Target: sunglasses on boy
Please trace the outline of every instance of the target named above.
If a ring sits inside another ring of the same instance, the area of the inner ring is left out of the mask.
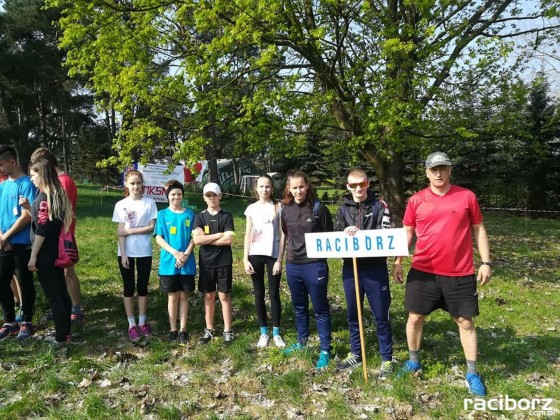
[[[356,183],[348,183],[347,185],[350,189],[355,190],[358,186],[362,188],[362,189],[367,187],[369,183],[368,181],[362,181],[364,182]]]

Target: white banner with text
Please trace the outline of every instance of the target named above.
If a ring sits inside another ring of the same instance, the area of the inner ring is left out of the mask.
[[[176,166],[173,171],[169,173],[169,167],[165,164],[148,163],[148,165],[138,164],[138,170],[142,173],[144,180],[144,195],[153,199],[157,202],[167,202],[167,199],[165,195],[164,184],[170,180],[175,179],[182,183],[185,183],[185,166]]]
[[[406,232],[404,228],[398,228],[394,229],[366,230],[360,230],[353,237],[343,232],[333,232],[309,233],[305,234],[307,254],[308,258],[336,258],[406,256],[409,255]]]

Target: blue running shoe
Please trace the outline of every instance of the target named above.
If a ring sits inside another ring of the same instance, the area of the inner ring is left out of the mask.
[[[305,349],[307,347],[298,342],[295,343],[283,351],[284,355],[290,355],[295,352],[298,352]]]
[[[316,369],[320,370],[321,369],[327,368],[330,361],[330,353],[327,351],[321,351],[316,365]]]
[[[476,373],[468,373],[465,379],[465,383],[469,390],[471,394],[483,397],[486,396],[486,389],[483,383],[480,376]]]
[[[417,377],[421,375],[422,373],[422,367],[420,362],[413,361],[411,360],[407,360],[403,365],[398,374],[398,377],[401,377],[407,374],[412,374]]]
[[[17,339],[22,340],[26,339],[32,336],[33,334],[33,330],[32,323],[28,322],[25,322],[21,323],[19,332],[16,337]]]

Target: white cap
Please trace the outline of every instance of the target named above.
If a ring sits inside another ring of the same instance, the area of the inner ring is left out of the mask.
[[[215,183],[210,182],[205,185],[203,189],[203,195],[206,195],[206,193],[211,192],[217,194],[215,195],[219,195],[221,194],[221,190],[219,185]]]

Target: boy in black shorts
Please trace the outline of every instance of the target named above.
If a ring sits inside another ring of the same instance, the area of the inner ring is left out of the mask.
[[[199,289],[204,293],[205,317],[206,327],[198,344],[207,344],[214,337],[214,318],[216,289],[221,303],[224,323],[224,343],[233,343],[234,335],[232,328],[232,301],[231,297],[232,283],[232,251],[231,246],[235,235],[233,218],[232,214],[220,208],[220,201],[222,197],[220,186],[215,183],[207,183],[203,189],[204,201],[209,205],[207,209],[196,215],[192,234],[195,245],[200,245],[199,256]]]

